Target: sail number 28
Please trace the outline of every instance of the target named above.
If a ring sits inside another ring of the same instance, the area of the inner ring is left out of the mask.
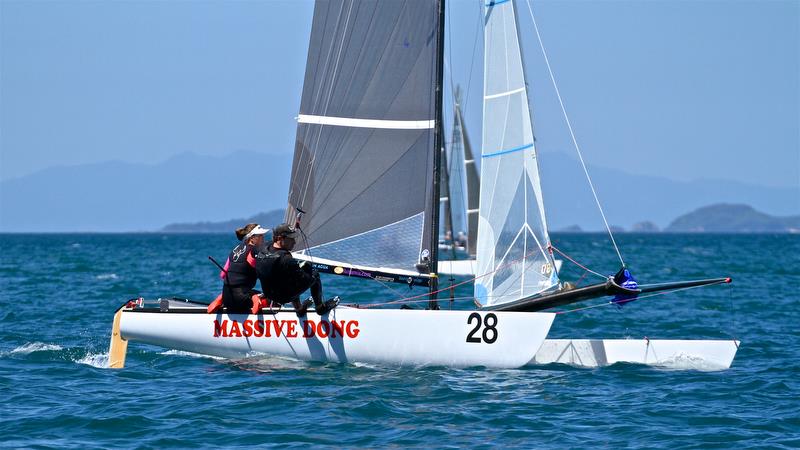
[[[494,343],[498,337],[498,332],[496,328],[498,321],[497,316],[490,312],[483,317],[478,313],[476,312],[469,315],[467,321],[468,326],[475,323],[474,328],[469,333],[466,338],[466,342],[471,343],[479,343],[484,342],[490,344]],[[480,336],[474,336],[481,331],[481,327],[483,330]]]

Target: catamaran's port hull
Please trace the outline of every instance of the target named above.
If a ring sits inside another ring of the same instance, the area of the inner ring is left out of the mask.
[[[531,361],[547,335],[554,318],[552,313],[398,310],[376,310],[341,307],[322,317],[310,312],[305,318],[298,318],[294,311],[255,315],[237,314],[208,314],[195,308],[181,308],[168,311],[140,311],[125,308],[119,312],[119,335],[122,340],[146,343],[166,348],[228,358],[241,358],[260,354],[281,356],[313,361],[353,362],[421,366],[431,365],[457,367],[482,366],[497,368],[511,368],[522,367]]]
[[[581,367],[601,367],[617,363],[628,363],[677,368],[712,370],[726,369],[730,367],[741,343],[734,340],[668,340],[634,339],[546,339],[529,365],[560,363]]]

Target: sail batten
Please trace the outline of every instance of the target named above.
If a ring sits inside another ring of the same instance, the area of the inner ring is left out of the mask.
[[[514,94],[522,92],[525,90],[525,86],[523,86],[516,89],[511,90],[494,94],[486,95],[484,97],[485,100],[488,100],[503,97]]]
[[[385,129],[430,129],[435,127],[435,120],[394,120],[372,119],[355,118],[331,116],[321,116],[300,114],[298,117],[298,122],[303,123],[350,127]]]
[[[559,284],[553,258],[548,250],[549,238],[546,226],[527,89],[513,1],[495,1],[486,4],[483,121],[483,137],[481,159],[481,183],[476,266],[475,298],[484,308],[514,302],[550,289]]]

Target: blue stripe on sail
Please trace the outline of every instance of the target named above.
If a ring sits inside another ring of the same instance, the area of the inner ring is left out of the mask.
[[[485,7],[489,7],[505,3],[511,1],[509,0],[497,0],[486,3]]]
[[[525,145],[518,147],[516,147],[511,149],[503,150],[496,152],[482,155],[482,158],[492,157],[501,155],[515,152],[527,149],[533,147],[533,143]]]

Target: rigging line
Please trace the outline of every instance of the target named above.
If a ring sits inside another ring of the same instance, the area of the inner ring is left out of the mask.
[[[474,72],[475,60],[475,56],[479,35],[483,35],[483,0],[477,0],[476,3],[478,7],[477,22],[476,21],[477,26],[475,29],[473,47],[470,63],[470,68],[467,83],[467,88],[464,103],[466,105],[468,101],[472,77]]]
[[[712,286],[725,283],[727,282],[723,280],[718,282],[705,285],[693,286],[666,291],[648,294],[636,297],[627,301],[621,301],[622,304],[638,300],[642,300],[650,298],[688,290],[698,288]],[[604,306],[621,304],[613,301],[608,301],[608,302],[596,304],[570,310],[562,311],[556,311],[555,314],[563,314],[591,309]]]
[[[510,81],[509,59],[508,42],[506,22],[506,16],[502,15],[503,23],[503,41],[506,87],[510,87],[511,82]],[[502,139],[500,143],[500,149],[506,148],[506,139],[508,135],[507,131],[511,106],[510,100],[506,105],[505,114],[503,122],[503,130],[507,130],[502,135]],[[488,89],[485,87],[484,97],[485,98]],[[485,86],[487,85],[485,80]],[[484,104],[486,103],[484,99]]]
[[[537,24],[532,11],[530,0],[526,0],[528,8],[545,62],[564,117],[573,143],[576,149],[580,162],[589,184],[596,203],[614,248],[623,267],[625,264],[619,249],[612,233],[585,163],[579,146],[569,119],[548,58]]]
[[[402,299],[388,302],[379,303],[359,304],[349,304],[346,306],[351,306],[358,305],[359,308],[373,308],[385,306],[389,305],[409,303],[425,303],[431,301],[428,299],[422,299],[410,300]],[[453,297],[452,300],[465,301],[474,299],[474,297],[471,296],[467,297]],[[448,297],[448,302],[450,299]]]
[[[319,179],[328,179],[327,175],[330,170],[333,170],[334,164],[330,163],[323,169],[317,170],[315,176]],[[370,135],[365,137],[357,155],[355,155],[351,161],[358,157],[372,137],[376,130],[374,128],[370,133]],[[340,146],[332,152],[330,160],[332,161],[336,160],[345,148],[340,139]],[[360,47],[358,60],[361,61],[361,56],[370,45],[365,44]],[[395,34],[395,32],[402,24],[400,20],[395,22],[395,23],[390,34]],[[370,76],[368,85],[372,85],[373,80],[377,77],[377,72],[373,72]],[[376,64],[376,66],[380,65],[386,55],[381,53],[381,56]],[[346,93],[349,93],[353,84],[353,79],[348,84]],[[390,105],[399,95],[399,90],[392,99],[387,101]],[[376,8],[371,17],[374,17],[378,9]],[[336,182],[339,182],[339,177],[335,177]],[[335,189],[329,190],[329,194],[335,190]],[[330,143],[326,143],[328,146]]]
[[[473,282],[478,279],[488,276],[511,265],[516,262],[521,261],[536,252],[536,250],[532,250],[532,251],[518,259],[508,261],[504,264],[500,265],[493,270],[481,275],[475,276],[459,283],[454,284],[448,287],[440,289],[434,292],[422,294],[410,297],[406,297],[399,300],[380,303],[378,304],[384,304],[395,303],[401,300],[409,300],[428,296],[434,293],[437,294],[462,285]],[[533,264],[532,260],[529,264]]]
[[[579,263],[569,256],[557,248],[551,243],[550,248],[554,250],[566,258],[571,262],[578,266],[586,271],[596,275],[606,280],[608,277],[590,269],[583,265]]]
[[[305,250],[308,254],[310,261],[310,263],[314,263],[313,259],[313,255],[311,253],[311,248],[313,248],[310,241],[305,233],[301,227],[297,227],[303,237],[305,246],[306,246]],[[403,295],[402,293],[394,289],[386,283],[383,282],[374,277],[370,276],[368,278],[379,283],[392,292],[396,295],[402,297]]]
[[[526,221],[523,227],[527,229],[530,233],[534,239],[541,252],[545,262],[552,265],[554,271],[555,269],[555,264],[554,259],[551,253],[546,251],[539,240],[534,231]]]
[[[453,51],[451,35],[452,21],[450,15],[450,9],[452,8],[452,4],[448,2],[445,6],[445,10],[447,17],[447,22],[449,22],[449,26],[445,26],[447,33],[447,44],[450,50],[447,54],[448,69],[451,92],[451,95],[453,95],[453,91],[454,85],[452,71],[452,57]]]
[[[575,287],[579,287],[581,281],[585,278],[587,273],[590,273],[586,271],[584,271],[582,275],[578,279],[578,280],[574,282]]]
[[[349,6],[342,33],[342,37],[338,48],[328,91],[322,111],[322,115],[326,117],[330,101],[333,96],[333,91],[336,81],[336,73],[346,38],[350,18],[354,2],[351,2]],[[301,200],[301,204],[305,202],[306,197],[311,178],[310,174],[315,160],[322,132],[324,126],[320,126],[316,138],[313,148],[314,153],[310,161],[309,176],[302,194]]]
[[[326,117],[330,101],[333,96],[333,91],[336,83],[338,67],[345,41],[347,41],[346,35],[353,6],[353,1],[349,6],[342,33],[341,41],[340,41],[331,75],[330,84],[328,87],[328,92],[325,96],[325,102],[322,111],[322,115]],[[300,203],[304,204],[313,172],[314,165],[319,146],[324,125],[321,125],[317,131],[316,140],[313,146],[313,155],[309,162],[309,173]],[[334,35],[338,32],[338,19],[337,22],[337,29]],[[341,9],[340,14],[341,17]]]
[[[365,190],[369,188],[379,182],[384,174],[385,174],[400,162],[398,161],[400,160],[396,161],[379,174],[370,182],[365,186]],[[361,198],[356,197],[351,200],[345,204],[340,206],[340,211],[345,209],[355,202]],[[335,219],[336,215],[332,215],[325,220],[321,222],[317,226],[318,229],[321,228],[331,220]],[[325,198],[326,198],[336,192],[331,191],[327,194]],[[406,152],[406,153],[412,149],[409,148]]]
[[[326,54],[325,61],[321,67],[321,75],[323,82],[329,69],[330,58],[333,53],[333,49],[336,42],[335,39],[330,39],[330,45]],[[313,99],[310,112],[316,112],[318,106],[324,94],[319,92],[316,96],[314,90],[312,93]],[[337,36],[341,17],[345,5],[343,1],[336,18],[336,26],[333,31],[333,35]],[[309,135],[313,133],[311,126],[306,126],[303,136],[302,142],[304,146],[308,141]],[[301,204],[305,198],[305,192],[301,189],[298,193]],[[314,152],[307,164],[310,165],[316,153],[315,149],[308,147],[309,152]],[[298,163],[296,170],[299,176],[301,163]],[[319,89],[324,90],[324,83],[322,83]],[[310,178],[311,167],[309,167],[308,172]],[[292,173],[292,180],[295,177],[295,173]],[[328,18],[326,15],[326,27]],[[309,46],[309,52],[312,50]],[[316,62],[319,63],[319,57]]]
[[[343,144],[344,139],[340,139],[340,145],[331,153],[330,158],[331,162],[337,160],[345,148]],[[315,176],[319,179],[327,179],[328,172],[333,169],[334,163],[330,163],[324,169],[318,170]],[[369,51],[369,43],[362,43],[357,53],[356,64],[362,60],[362,56]],[[372,129],[369,136],[364,138],[360,150],[363,150],[377,129]],[[351,78],[344,93],[345,99],[352,90],[355,78]],[[373,71],[369,77],[369,82],[365,84],[371,87],[378,74],[378,71]],[[402,20],[397,20],[392,29],[390,35],[394,35],[396,31],[402,24]],[[370,24],[374,23],[372,19],[376,16],[379,7],[376,7],[370,17]],[[385,56],[383,52],[374,67],[380,66]],[[391,100],[386,100],[388,104],[392,104],[399,95],[399,90]],[[330,146],[330,141],[325,144]],[[339,178],[335,177],[338,183]],[[357,155],[352,158],[356,159]]]

